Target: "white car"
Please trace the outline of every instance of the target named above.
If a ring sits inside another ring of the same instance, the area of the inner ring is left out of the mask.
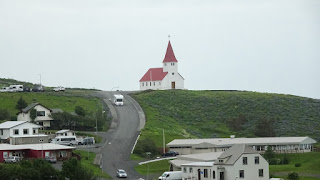
[[[4,159],[4,162],[7,163],[16,163],[20,161],[22,159],[20,157],[16,156],[11,156],[9,157]]]
[[[62,91],[65,91],[65,88],[61,86],[57,87],[52,90],[56,92]]]
[[[122,178],[127,178],[127,172],[126,174],[125,170],[121,169],[118,169],[117,173],[117,177]]]

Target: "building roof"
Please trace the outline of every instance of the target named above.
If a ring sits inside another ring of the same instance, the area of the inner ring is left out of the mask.
[[[195,154],[181,155],[176,158],[180,160],[197,161],[214,161],[218,159],[218,157],[224,152],[211,152],[207,153],[201,153]]]
[[[33,103],[29,105],[25,108],[21,110],[21,112],[26,113],[36,106],[38,105],[42,106],[47,109],[51,111],[53,111],[51,109],[44,106],[39,103]]]
[[[258,152],[251,147],[245,144],[236,144],[234,145],[226,151],[225,151],[220,155],[218,159],[222,159],[229,158],[222,164],[228,164],[232,165],[233,164],[240,158],[242,154],[259,154],[259,152]],[[218,161],[216,164],[220,164]]]
[[[174,54],[170,41],[169,41],[165,57],[163,61],[163,63],[168,62],[178,62]]]
[[[54,113],[52,114],[57,113],[62,113],[64,111],[61,109],[56,108],[58,109],[50,109],[53,111],[50,113]]]
[[[36,134],[32,135],[13,135],[9,137],[17,138],[21,138],[34,137],[48,137],[48,135],[43,134],[41,134],[37,135],[39,134]]]
[[[231,146],[235,144],[239,144],[258,145],[275,145],[280,144],[278,145],[289,144],[299,144],[303,142],[307,141],[310,143],[316,143],[316,141],[309,137],[263,137],[259,138],[223,138],[201,139],[176,139],[167,144],[167,146],[172,147],[187,146],[198,147],[198,146],[202,147],[203,145],[207,145],[207,147],[220,147]]]
[[[164,77],[169,73],[167,72],[163,72],[163,68],[150,68],[140,80],[139,82],[150,81],[162,81]]]
[[[0,124],[0,129],[10,129],[11,128],[27,122],[28,121],[7,121],[5,122]]]
[[[181,164],[181,166],[189,166],[204,167],[212,167],[214,164],[214,162],[191,162],[193,163]]]
[[[66,129],[64,130],[60,130],[56,132],[56,134],[61,133],[63,133],[71,131],[72,130]]]
[[[194,162],[195,161],[191,161],[183,160],[182,160],[177,159],[173,160],[168,161],[173,165],[177,167],[181,167],[182,164],[186,164]]]
[[[39,144],[34,144],[18,145],[4,144],[0,144],[0,151],[3,150],[20,150],[24,149],[39,150],[62,150],[75,149],[75,147],[61,145],[50,143],[41,143]]]

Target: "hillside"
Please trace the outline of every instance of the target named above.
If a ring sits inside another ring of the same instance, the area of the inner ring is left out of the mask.
[[[166,143],[176,138],[200,138],[223,137],[229,137],[232,133],[239,137],[255,137],[256,126],[259,121],[270,121],[273,126],[276,136],[309,136],[320,141],[320,102],[317,100],[289,95],[236,91],[199,91],[173,90],[171,91],[146,91],[132,95],[139,103],[145,112],[147,120],[145,128],[142,132],[141,138],[149,137],[155,140],[158,146],[162,146],[162,130],[165,129]],[[244,119],[240,129],[236,127],[231,122],[236,119]]]

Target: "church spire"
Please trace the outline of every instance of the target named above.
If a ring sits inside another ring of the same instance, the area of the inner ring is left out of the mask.
[[[169,41],[165,57],[163,61],[163,63],[168,62],[178,62],[177,59],[176,59],[171,45],[170,40]]]

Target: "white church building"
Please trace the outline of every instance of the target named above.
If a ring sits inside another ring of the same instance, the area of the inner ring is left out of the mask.
[[[184,89],[184,79],[178,72],[178,62],[174,54],[170,41],[169,41],[165,57],[162,63],[163,63],[163,68],[150,68],[144,75],[140,80],[140,90],[146,90],[150,89],[155,90],[179,89]]]

